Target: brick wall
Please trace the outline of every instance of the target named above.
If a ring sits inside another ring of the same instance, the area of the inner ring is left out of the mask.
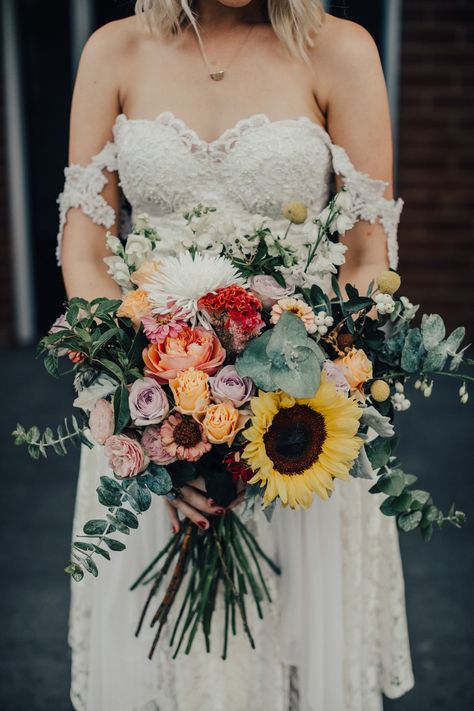
[[[399,143],[399,177],[398,192],[406,202],[400,229],[401,267],[406,293],[417,303],[421,303],[424,311],[441,313],[452,327],[461,324],[468,326],[468,339],[474,340],[474,83],[474,0],[405,0],[403,6]]]

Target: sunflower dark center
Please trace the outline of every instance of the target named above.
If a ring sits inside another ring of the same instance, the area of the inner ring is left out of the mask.
[[[201,429],[198,423],[192,419],[184,419],[176,425],[173,431],[173,437],[176,444],[186,447],[192,447],[196,445],[201,441],[202,437]]]
[[[276,470],[284,474],[299,474],[311,466],[318,458],[326,437],[325,425],[323,416],[306,405],[295,405],[289,408],[281,409],[274,417],[271,425],[263,438],[267,454],[273,463]]]

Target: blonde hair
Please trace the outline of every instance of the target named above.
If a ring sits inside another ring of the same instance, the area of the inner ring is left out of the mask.
[[[308,48],[313,47],[313,38],[324,22],[324,12],[322,0],[262,0],[266,5],[267,16],[277,36],[284,46],[294,55],[306,58]],[[140,19],[145,20],[150,30],[157,32],[159,36],[166,38],[181,31],[184,26],[192,25],[200,40],[194,0],[136,0],[135,11]]]

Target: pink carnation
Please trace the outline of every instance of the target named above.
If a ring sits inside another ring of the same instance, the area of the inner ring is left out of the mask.
[[[107,439],[113,435],[115,426],[114,413],[113,405],[108,401],[104,399],[99,399],[95,404],[90,413],[89,420],[89,427],[92,437],[97,444],[104,445]]]
[[[140,444],[135,440],[123,434],[119,434],[110,436],[105,443],[105,451],[110,466],[116,475],[122,478],[133,477],[137,475],[147,467],[149,459]]]

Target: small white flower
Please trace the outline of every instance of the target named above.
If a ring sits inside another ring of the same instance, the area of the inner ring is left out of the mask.
[[[339,208],[344,212],[350,211],[353,205],[353,201],[351,195],[347,189],[341,189],[337,194],[335,198],[335,205]]]
[[[138,215],[134,220],[134,227],[136,231],[140,231],[145,229],[149,227],[149,214],[145,212],[143,212]]]
[[[137,267],[139,267],[150,255],[152,250],[152,246],[149,240],[141,234],[131,234],[127,240],[125,248],[125,253],[129,263]]]
[[[395,388],[397,393],[404,393],[404,387],[403,383],[402,383],[398,381],[398,382],[395,383]]]
[[[337,232],[341,235],[344,235],[346,231],[350,230],[354,226],[354,222],[347,214],[342,213],[337,216],[337,218],[332,224],[330,229],[331,233]]]
[[[395,307],[395,302],[392,296],[388,294],[379,293],[374,296],[374,300],[376,304],[376,309],[379,314],[384,315],[389,314],[393,312]]]
[[[414,385],[414,387],[417,391],[418,390],[422,389],[423,385],[422,381],[418,379],[417,379]]]
[[[123,246],[119,238],[112,234],[111,232],[107,231],[106,236],[106,244],[108,249],[115,255],[122,251]]]
[[[433,381],[432,381],[428,384],[429,383],[425,383],[423,389],[422,388],[424,397],[428,398],[431,396],[433,388]]]
[[[391,398],[393,405],[395,410],[400,412],[405,411],[411,406],[410,400],[405,396],[403,392],[396,392]]]
[[[467,392],[467,390],[465,382],[463,382],[459,390],[459,396],[462,398]]]
[[[323,337],[328,331],[329,327],[333,325],[333,318],[324,311],[320,311],[315,315],[315,319],[314,323],[315,325],[314,332],[316,332]]]
[[[469,396],[467,392],[465,394],[461,396],[461,404],[466,404],[468,402]]]
[[[119,286],[126,289],[130,289],[131,285],[130,279],[129,268],[122,258],[118,256],[104,257],[104,262],[108,267],[108,272]]]
[[[317,220],[324,226],[326,225],[329,219],[331,211],[329,207],[329,206],[325,208],[324,208],[322,212],[317,216]]]

